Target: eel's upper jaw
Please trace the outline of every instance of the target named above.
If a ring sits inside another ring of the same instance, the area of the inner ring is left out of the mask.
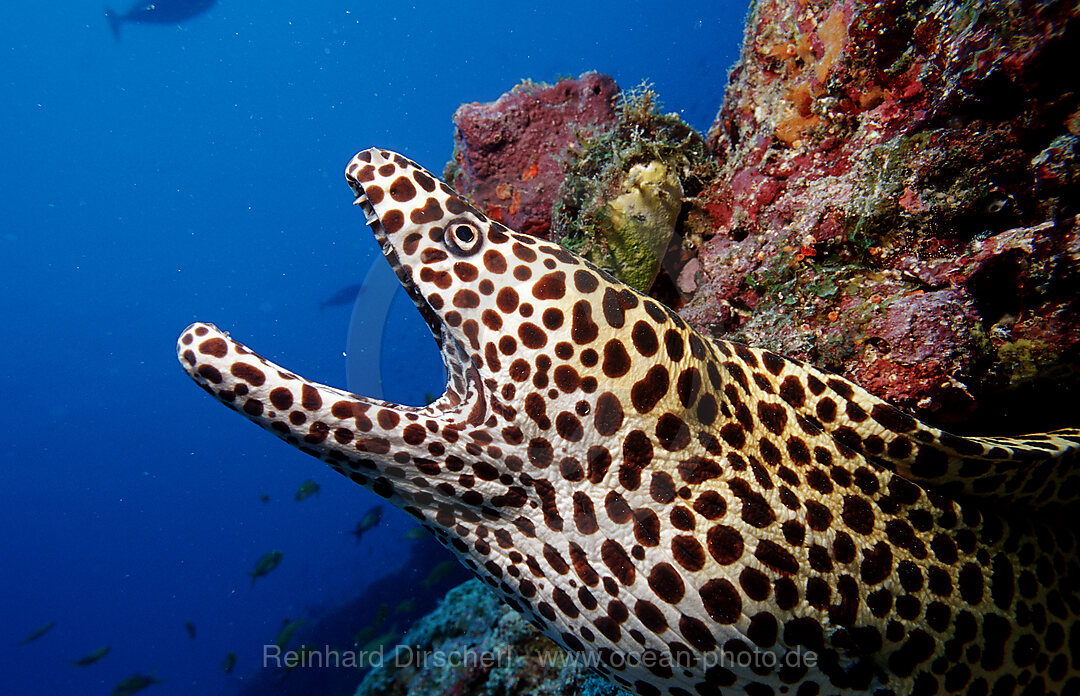
[[[367,197],[362,183],[357,180],[348,172],[346,178],[356,197],[354,204],[360,207],[365,215],[367,223],[372,230],[384,256],[402,285],[420,312],[432,333],[441,350],[444,344],[444,332],[441,319],[428,303],[411,278],[407,270],[403,268],[397,254],[389,240],[377,212]]]
[[[439,348],[447,373],[447,383],[445,393],[431,406],[450,409],[455,408],[469,391],[468,385],[472,380],[465,350],[447,329],[439,315],[432,308],[414,282],[409,273],[402,265],[390,241],[377,212],[365,193],[363,184],[352,175],[353,166],[346,168],[346,180],[356,197],[354,204],[364,212],[367,224],[371,228],[383,254],[403,287],[426,322]],[[478,388],[471,391],[479,393]]]

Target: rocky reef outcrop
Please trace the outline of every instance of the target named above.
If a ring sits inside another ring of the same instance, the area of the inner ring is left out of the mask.
[[[594,675],[541,633],[475,578],[451,590],[437,609],[417,622],[397,646],[389,649],[379,665],[367,674],[356,692],[356,696],[422,696],[520,694],[539,696],[627,696],[623,692]]]
[[[1077,385],[1080,238],[1075,215],[1080,209],[1080,94],[1060,70],[1080,59],[1080,13],[1074,3],[1044,2],[1023,5],[960,1],[858,3],[761,0],[752,13],[741,58],[733,72],[724,103],[707,139],[722,168],[703,200],[716,224],[716,234],[700,249],[701,287],[682,312],[687,319],[718,334],[799,357],[854,378],[880,396],[938,423],[993,422],[1005,413],[1018,422],[1034,409],[1041,416],[1019,427],[1046,427],[1047,408],[1037,408],[1042,391]]]
[[[1068,425],[1080,419],[1080,319],[1077,291],[1080,286],[1080,92],[1062,70],[1080,63],[1080,10],[1075,3],[936,0],[883,2],[760,0],[750,14],[743,49],[714,124],[705,137],[657,108],[651,90],[621,94],[610,79],[592,74],[548,88],[565,96],[567,119],[520,118],[523,102],[545,103],[533,86],[519,86],[494,104],[459,109],[456,159],[450,168],[456,184],[506,223],[554,238],[679,310],[686,320],[712,335],[775,350],[853,378],[875,393],[931,422],[962,430],[1026,430]],[[539,167],[520,153],[548,153]],[[1061,396],[1050,403],[1043,396],[1049,388]]]
[[[492,103],[471,103],[460,106],[453,116],[455,131],[454,158],[445,171],[445,180],[483,209],[488,216],[518,230],[546,238],[550,229],[552,205],[564,177],[566,154],[580,139],[610,127],[615,118],[615,100],[619,90],[612,78],[590,71],[575,79],[562,79],[554,85],[524,81]]]

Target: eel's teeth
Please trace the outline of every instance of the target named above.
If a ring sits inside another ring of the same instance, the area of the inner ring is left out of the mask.
[[[360,205],[364,211],[367,224],[370,224],[378,219],[378,217],[368,199],[365,192],[362,189],[356,196],[353,205]]]

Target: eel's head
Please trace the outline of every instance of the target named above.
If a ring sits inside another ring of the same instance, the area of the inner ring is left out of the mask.
[[[602,334],[612,331],[613,317],[638,304],[629,289],[565,249],[510,229],[484,215],[445,184],[407,158],[373,148],[357,154],[346,167],[346,177],[386,257],[438,341],[448,373],[447,393],[433,405],[446,414],[458,408],[471,428],[505,429],[510,441],[525,435],[545,435],[553,420],[566,445],[573,445],[587,429],[581,417],[593,415],[599,382],[606,377],[601,371]],[[661,307],[651,302],[654,312],[664,316]]]
[[[487,371],[481,356],[479,338],[484,320],[491,325],[493,314],[482,307],[493,304],[496,283],[488,277],[493,271],[506,270],[505,262],[497,266],[498,247],[509,240],[510,230],[486,217],[426,170],[400,155],[371,148],[356,155],[346,167],[346,177],[386,259],[428,325],[438,345],[447,371],[446,393],[433,405],[444,413],[465,409],[467,422],[477,427],[487,420],[487,400],[481,379]]]
[[[346,176],[388,262],[428,325],[440,349],[447,373],[446,393],[425,408],[394,404],[311,382],[262,358],[211,324],[195,323],[180,336],[178,353],[182,366],[203,389],[232,409],[422,519],[429,520],[434,512],[452,510],[456,518],[492,515],[496,509],[513,521],[525,506],[539,508],[534,481],[552,476],[553,463],[582,470],[588,463],[574,453],[625,425],[620,402],[630,404],[629,383],[617,386],[635,361],[625,352],[640,341],[629,336],[633,314],[667,320],[663,310],[568,251],[490,220],[429,172],[400,155],[376,148],[357,154],[347,165]],[[590,451],[606,468],[612,457],[594,446]],[[607,341],[617,326],[626,334],[623,341]],[[553,474],[563,484],[575,479]]]

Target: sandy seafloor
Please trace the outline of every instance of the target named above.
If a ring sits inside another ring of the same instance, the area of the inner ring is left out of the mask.
[[[549,82],[589,70],[609,73],[626,89],[649,80],[668,109],[703,131],[711,123],[741,40],[746,3],[383,3],[222,0],[207,13],[179,25],[124,25],[119,43],[111,36],[99,2],[9,3],[0,26],[0,288],[0,394],[4,432],[0,494],[0,682],[9,694],[105,694],[132,672],[157,674],[150,695],[236,694],[256,676],[263,643],[272,642],[285,618],[304,617],[309,625],[336,607],[360,600],[380,580],[423,598],[422,572],[407,566],[409,519],[391,508],[359,543],[348,532],[379,499],[222,408],[193,386],[174,361],[175,337],[194,319],[213,321],[263,354],[308,377],[344,387],[348,304],[319,309],[319,302],[361,279],[378,255],[341,172],[352,153],[373,145],[392,148],[439,172],[452,153],[452,112],[462,102],[493,100],[523,78]],[[416,404],[443,386],[435,348],[413,307],[398,297],[381,343],[387,399]],[[284,553],[280,567],[252,587],[247,571],[271,548]],[[112,651],[96,665],[76,668],[71,661],[107,644]],[[321,494],[297,503],[292,494],[309,477],[321,485]],[[52,620],[56,627],[29,645],[16,645],[28,632]],[[230,650],[239,656],[233,674],[225,675],[219,664]]]

